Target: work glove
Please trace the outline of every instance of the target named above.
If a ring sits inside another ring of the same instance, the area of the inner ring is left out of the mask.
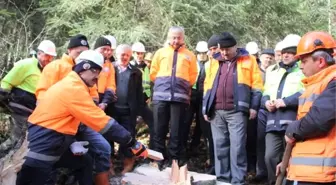
[[[145,146],[141,143],[137,141],[136,140],[134,144],[131,148],[133,154],[137,157],[147,158],[148,156],[148,152]]]
[[[89,142],[87,141],[77,141],[73,143],[70,146],[70,148],[73,154],[76,155],[83,155],[87,153],[88,152],[88,148],[83,147],[89,145]]]

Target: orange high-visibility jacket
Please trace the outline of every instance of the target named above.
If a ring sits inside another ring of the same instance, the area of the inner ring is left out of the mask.
[[[109,104],[110,103],[112,102],[112,97],[114,93],[115,95],[116,89],[115,74],[115,70],[113,64],[108,60],[106,60],[103,66],[103,68],[99,76],[98,81],[98,85],[97,83],[98,88],[98,92],[100,97],[100,102]]]
[[[73,59],[69,56],[65,54],[63,54],[62,58],[58,60],[56,60],[48,64],[43,70],[39,81],[37,85],[35,94],[37,99],[38,100],[42,98],[47,90],[53,85],[64,78],[68,73],[72,71],[72,67],[75,65]],[[90,94],[93,99],[98,102],[99,97],[98,94],[97,87],[95,86],[91,88],[90,89]]]
[[[332,127],[326,131],[327,135],[309,138],[301,142],[297,142],[293,148],[287,177],[289,180],[296,181],[312,182],[321,183],[336,182],[336,126],[336,122],[330,123]],[[313,124],[317,127],[320,127],[330,121],[325,119],[325,117],[330,117],[335,122],[335,106],[329,106],[336,103],[328,103],[331,101],[335,101],[326,98],[321,95],[326,89],[328,85],[331,81],[336,79],[336,65],[333,65],[312,76],[301,81],[305,84],[305,90],[299,99],[298,119],[297,123],[303,124],[303,120],[311,120],[308,124]],[[308,132],[303,130],[308,128],[303,126],[303,125],[298,129],[293,129],[297,131]],[[334,98],[335,94],[335,90],[329,94]],[[312,109],[314,109],[315,115],[311,114]],[[318,102],[327,105],[317,105]],[[318,132],[311,128],[311,132]],[[317,111],[316,107],[322,107]],[[327,172],[334,172],[328,175]],[[330,110],[325,109],[329,107]],[[326,112],[320,112],[322,111],[328,111]]]
[[[62,80],[51,87],[46,92],[46,96],[41,100],[36,108],[29,118],[27,122],[41,126],[41,127],[53,130],[59,133],[70,135],[76,135],[78,127],[81,122],[96,131],[102,131],[106,126],[111,118],[104,113],[99,107],[95,105],[89,93],[89,89],[79,76],[78,74],[72,71]],[[49,111],[51,107],[53,111]]]
[[[184,47],[180,47],[180,48],[176,50],[171,46],[167,46],[158,50],[155,54],[153,58],[150,70],[150,78],[154,83],[153,96],[153,100],[166,101],[174,101],[186,103],[190,103],[190,96],[191,88],[196,81],[198,73],[196,56],[190,51]]]
[[[242,50],[236,61],[233,73],[234,77],[233,88],[234,86],[234,106],[237,111],[249,112],[249,109],[253,109],[257,111],[259,109],[260,101],[262,96],[263,84],[262,76],[255,58]],[[217,89],[219,81],[219,75],[221,64],[219,61],[213,58],[210,58],[210,67],[207,69],[206,76],[204,83],[204,91],[202,112],[205,115],[211,116],[211,111],[213,107]]]

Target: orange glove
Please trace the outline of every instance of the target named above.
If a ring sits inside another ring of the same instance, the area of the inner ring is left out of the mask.
[[[131,148],[132,152],[135,156],[140,157],[147,158],[148,156],[148,152],[145,146],[141,143],[137,141],[136,141],[134,145]]]

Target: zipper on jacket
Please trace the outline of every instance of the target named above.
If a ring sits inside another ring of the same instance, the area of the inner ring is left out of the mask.
[[[175,85],[176,75],[176,67],[178,55],[178,49],[180,48],[178,48],[174,50],[173,61],[172,68],[171,83],[171,101],[174,97],[174,91],[173,89]]]

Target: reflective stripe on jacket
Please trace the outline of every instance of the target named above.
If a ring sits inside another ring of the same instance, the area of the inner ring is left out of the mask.
[[[173,101],[186,103],[190,103],[190,96],[191,88],[196,81],[197,75],[198,74],[197,69],[196,56],[192,52],[185,48],[181,47],[176,50],[172,46],[168,46],[158,50],[155,54],[153,58],[151,67],[150,72],[150,78],[154,83],[153,100],[166,101]]]
[[[255,57],[251,56],[247,54],[241,54],[238,58],[233,72],[234,76],[234,106],[237,111],[242,111],[247,113],[250,108],[255,110],[259,110],[260,100],[262,95],[263,83],[260,70],[256,61]],[[219,80],[220,62],[210,57],[210,66],[208,70],[206,70],[206,76],[204,84],[203,110],[203,114],[211,116],[211,111],[213,107]]]
[[[288,173],[288,179],[294,181],[298,181],[322,183],[336,182],[336,138],[335,107],[332,108],[335,110],[328,110],[322,109],[314,114],[315,115],[310,114],[311,110],[312,109],[316,110],[315,106],[326,107],[323,105],[316,105],[315,102],[328,103],[333,100],[324,99],[322,102],[322,96],[320,96],[326,89],[330,82],[336,79],[336,65],[333,65],[312,76],[307,78],[302,81],[305,85],[305,91],[299,99],[298,117],[298,121],[306,119],[312,119],[309,117],[314,116],[313,120],[317,123],[309,123],[319,127],[326,124],[325,122],[331,122],[332,127],[325,132],[325,134],[317,137],[308,138],[301,142],[296,142],[292,152]],[[324,120],[325,115],[331,115],[331,120]],[[302,132],[307,128],[302,125],[299,130]],[[324,113],[320,111],[330,111],[330,113]]]

